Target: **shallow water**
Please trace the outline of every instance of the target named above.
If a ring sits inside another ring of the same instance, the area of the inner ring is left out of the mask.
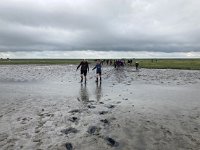
[[[95,71],[90,71],[88,75],[86,84],[79,83],[80,79],[79,71],[76,72],[76,66],[72,65],[57,65],[53,66],[27,65],[14,66],[0,66],[0,149],[66,149],[66,145],[71,146],[75,149],[95,149],[126,149],[197,149],[200,142],[199,120],[200,114],[200,91],[200,71],[155,69],[142,69],[138,71],[130,67],[121,68],[117,70],[109,66],[103,67],[102,83],[95,84]],[[65,135],[62,131],[68,131],[68,128],[78,132]],[[90,134],[87,131],[93,126],[94,133]]]

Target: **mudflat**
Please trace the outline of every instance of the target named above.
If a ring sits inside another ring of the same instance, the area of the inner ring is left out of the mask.
[[[76,65],[10,65],[0,65],[0,149],[4,150],[11,149],[41,149],[60,150],[65,149],[69,150],[73,149],[80,150],[103,150],[107,149],[126,150],[151,150],[160,149],[164,150],[181,149],[189,149],[196,150],[200,148],[200,70],[195,70],[155,69],[141,69],[137,71],[132,67],[127,67],[116,69],[110,66],[103,66],[102,83],[95,83],[95,71],[90,71],[87,78],[87,83],[79,83],[80,79],[80,72],[76,70]]]

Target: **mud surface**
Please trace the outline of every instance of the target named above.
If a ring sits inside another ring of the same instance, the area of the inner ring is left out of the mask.
[[[190,149],[195,150],[200,149],[200,71],[155,69],[142,69],[138,71],[130,67],[116,70],[109,66],[103,67],[102,83],[95,84],[95,71],[89,72],[86,84],[79,83],[80,80],[79,71],[76,72],[76,66],[70,65],[65,66],[63,65],[45,66],[37,65],[11,65],[9,66],[0,66],[0,149],[5,150],[31,149],[68,150],[104,150],[108,149],[125,150],[144,150],[146,149],[151,150],[160,149],[164,150],[181,149]]]

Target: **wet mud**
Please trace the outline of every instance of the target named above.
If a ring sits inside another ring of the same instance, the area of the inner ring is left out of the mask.
[[[108,150],[112,149],[121,150],[137,150],[146,149],[150,150],[161,149],[165,150],[178,149],[190,149],[194,150],[199,149],[200,141],[200,121],[200,104],[199,100],[200,94],[200,71],[184,70],[158,69],[141,69],[135,72],[135,68],[128,67],[116,69],[109,66],[104,66],[102,74],[102,82],[96,83],[95,81],[96,77],[95,72],[90,72],[87,77],[87,83],[80,83],[80,74],[76,70],[76,66],[72,65],[57,65],[53,66],[39,65],[22,65],[18,66],[11,65],[9,66],[0,66],[0,149],[4,150],[27,149],[46,149],[53,150],[57,149],[62,150]]]

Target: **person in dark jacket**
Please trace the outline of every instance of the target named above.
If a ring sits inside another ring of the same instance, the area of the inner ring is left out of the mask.
[[[78,71],[79,67],[81,67],[80,71],[81,75],[81,82],[83,82],[83,75],[85,79],[85,84],[87,79],[86,76],[87,76],[87,72],[89,72],[89,66],[88,62],[84,59],[85,60],[81,61],[77,68]]]
[[[100,83],[101,81],[101,64],[100,60],[97,60],[97,62],[95,66],[92,70],[96,69],[96,76],[97,74],[96,78],[96,82],[98,82],[98,76],[100,79]]]
[[[139,63],[137,61],[135,64],[136,70],[139,70]]]

